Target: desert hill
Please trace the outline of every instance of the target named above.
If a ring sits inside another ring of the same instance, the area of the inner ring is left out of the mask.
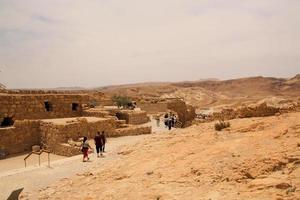
[[[161,99],[178,97],[197,107],[206,107],[224,105],[228,105],[228,104],[236,106],[245,103],[253,103],[266,98],[273,97],[293,99],[297,99],[300,95],[300,75],[297,75],[290,79],[266,77],[261,76],[228,80],[220,81],[222,80],[205,80],[184,82],[172,83],[153,83],[135,84],[119,86],[114,86],[102,88],[99,88],[99,90],[110,96],[117,95],[126,95],[138,100],[161,98]]]

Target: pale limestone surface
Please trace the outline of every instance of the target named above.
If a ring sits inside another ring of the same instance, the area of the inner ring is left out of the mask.
[[[183,199],[218,200],[229,199],[254,200],[258,199],[262,200],[277,199],[292,200],[299,199],[300,195],[300,112],[268,117],[230,120],[231,127],[219,132],[214,131],[214,123],[205,123],[185,129],[177,129],[167,133],[150,135],[138,143],[126,146],[118,151],[119,158],[111,162],[84,173],[53,183],[48,187],[38,192],[24,193],[21,199],[30,199],[34,198],[47,199]]]

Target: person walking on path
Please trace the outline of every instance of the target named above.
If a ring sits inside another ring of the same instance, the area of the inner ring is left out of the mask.
[[[99,152],[102,157],[102,151],[103,145],[102,138],[99,131],[98,130],[97,134],[94,139],[96,148],[97,156],[98,158],[99,156]]]
[[[156,116],[155,117],[157,127],[160,127],[160,116],[158,115]]]
[[[164,117],[164,122],[166,129],[168,126],[168,121],[169,115],[166,113]]]
[[[88,150],[92,148],[91,147],[88,142],[87,137],[84,137],[83,139],[82,148],[83,158],[83,162],[85,162],[89,160],[88,154]],[[84,159],[87,158],[87,160]]]
[[[101,140],[102,147],[101,148],[102,152],[104,152],[105,152],[105,145],[107,141],[106,138],[105,133],[106,132],[102,131],[100,136]],[[102,155],[102,154],[101,152],[101,157]]]

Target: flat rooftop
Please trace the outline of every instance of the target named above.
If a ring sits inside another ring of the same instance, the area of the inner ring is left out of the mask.
[[[110,120],[110,118],[91,117],[75,117],[71,118],[63,118],[47,119],[43,119],[40,121],[48,123],[53,123],[55,125],[65,125],[73,123],[77,123],[81,120],[79,119],[86,119],[88,123],[92,123],[94,122]]]

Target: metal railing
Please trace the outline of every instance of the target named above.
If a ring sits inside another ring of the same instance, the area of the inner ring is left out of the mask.
[[[42,153],[48,153],[48,165],[50,168],[50,151],[46,150],[42,150],[38,151],[33,151],[28,154],[24,159],[25,167],[27,167],[27,165],[26,160],[33,154],[38,155],[39,166],[41,166],[41,161],[40,157]]]

